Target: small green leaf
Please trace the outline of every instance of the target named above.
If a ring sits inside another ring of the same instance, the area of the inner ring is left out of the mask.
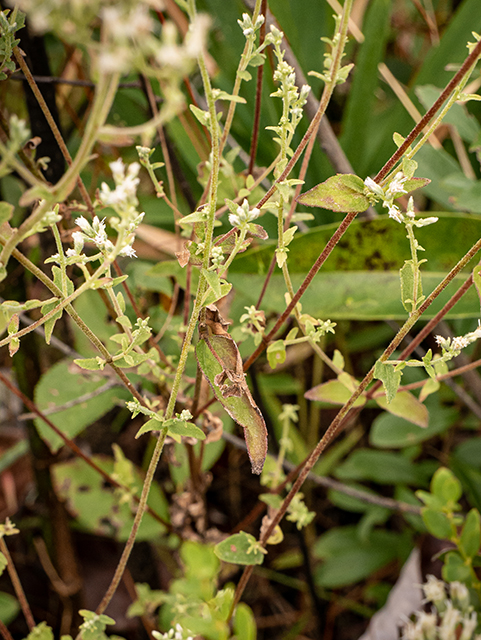
[[[13,215],[14,207],[13,205],[7,202],[2,201],[1,203],[0,201],[0,225],[10,220],[12,215]]]
[[[216,271],[209,271],[205,269],[202,269],[202,273],[209,286],[212,290],[214,294],[216,300],[222,297],[220,277]]]
[[[425,186],[431,182],[431,180],[424,178],[409,178],[403,185],[404,193],[402,192],[394,194],[394,198],[400,197],[406,193],[409,193]]]
[[[218,300],[228,295],[228,294],[232,288],[232,284],[224,282],[220,286],[220,292],[217,296],[212,288],[208,289],[206,296],[203,302],[205,306],[215,303]]]
[[[451,521],[445,513],[428,508],[422,508],[422,518],[429,532],[437,538],[444,540],[444,539],[449,540],[453,533],[453,526]]]
[[[275,250],[275,252],[277,265],[281,270],[287,259],[287,255],[288,249],[286,248],[279,248]]]
[[[415,274],[412,260],[408,260],[400,270],[401,290],[401,298],[403,306],[408,313],[415,311],[420,302],[423,300],[422,289],[421,274],[419,269],[417,273],[417,294],[415,294]]]
[[[387,401],[388,403],[392,402],[395,397],[398,388],[400,384],[402,373],[395,369],[394,365],[384,363],[377,361],[375,365],[374,374],[374,378],[381,380],[386,394]]]
[[[190,104],[189,107],[193,114],[200,123],[204,126],[209,126],[210,119],[210,115],[209,112],[203,110],[192,104]]]
[[[437,392],[441,386],[439,381],[435,380],[436,379],[428,378],[421,389],[419,397],[420,401],[422,402],[430,395]]]
[[[473,279],[478,296],[481,302],[481,264],[477,264],[473,270]]]
[[[299,203],[304,205],[325,208],[337,212],[361,212],[367,210],[370,205],[369,199],[364,194],[364,183],[358,176],[350,174],[337,174],[308,191],[300,195],[297,199]]]
[[[195,438],[199,440],[204,440],[206,436],[204,432],[198,427],[194,424],[190,422],[176,418],[166,420],[163,424],[164,427],[168,427],[168,435],[175,435],[185,437],[190,437]]]
[[[283,340],[278,340],[268,345],[266,353],[269,364],[272,369],[275,369],[278,364],[282,364],[286,359],[286,349]]]
[[[325,383],[316,386],[306,392],[304,397],[309,400],[313,400],[338,405],[343,405],[348,401],[352,394],[352,392],[343,384],[338,380],[330,380]],[[354,407],[359,407],[364,405],[366,401],[364,396],[360,396],[353,404]]]
[[[385,396],[375,398],[378,405],[389,412],[417,425],[424,428],[428,427],[429,419],[429,413],[427,409],[414,395],[407,391],[403,391],[396,394],[392,401],[388,402]]]
[[[281,496],[277,494],[271,493],[265,493],[259,495],[259,499],[263,502],[269,506],[274,509],[279,509],[281,506],[283,501]]]
[[[477,509],[473,508],[469,512],[466,517],[460,538],[459,547],[467,556],[472,558],[477,555],[480,546],[481,536],[480,515]]]
[[[145,434],[154,431],[160,431],[166,425],[159,420],[155,418],[152,418],[143,424],[135,436],[136,439]]]
[[[228,537],[214,547],[214,551],[217,557],[226,562],[244,565],[259,565],[263,563],[264,557],[264,553],[256,539],[249,533],[241,532]]]
[[[7,559],[3,553],[1,551],[0,554],[0,575],[2,575],[8,563]]]
[[[447,582],[451,582],[458,581],[464,583],[469,583],[471,579],[471,569],[464,562],[458,551],[452,551],[447,554],[445,558],[445,563],[442,569],[442,577]]]
[[[444,467],[440,467],[435,473],[432,479],[430,488],[432,493],[444,501],[445,504],[450,503],[456,503],[462,495],[462,489],[461,484],[451,471]]]
[[[83,369],[88,370],[100,370],[104,368],[102,364],[98,360],[98,358],[87,358],[85,359],[75,359],[74,362],[75,364]]]

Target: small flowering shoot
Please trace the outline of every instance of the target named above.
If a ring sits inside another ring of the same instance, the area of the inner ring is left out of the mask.
[[[298,328],[291,329],[286,338],[282,340],[277,340],[269,344],[266,352],[269,364],[272,369],[275,369],[277,365],[283,364],[286,359],[286,347],[307,342],[314,345],[320,341],[322,337],[330,333],[334,334],[335,323],[328,320],[324,321],[313,317],[308,314],[299,313],[298,321],[302,329],[303,335],[297,338]],[[302,306],[298,305],[299,310],[302,311]]]
[[[334,13],[333,17],[335,21],[335,34],[333,38],[322,37],[321,40],[327,44],[330,50],[324,54],[324,73],[320,73],[315,71],[311,71],[307,74],[321,79],[326,84],[341,84],[345,83],[350,72],[354,64],[345,65],[344,67],[340,66],[333,78],[333,70],[334,69],[333,60],[339,55],[344,58],[345,52],[339,49],[342,44],[340,30],[341,16]]]
[[[165,419],[162,411],[156,411],[153,409],[149,409],[143,406],[136,400],[125,403],[127,407],[132,413],[132,419],[141,413],[149,417],[148,421],[144,423],[135,436],[137,438],[146,433],[154,432],[158,432],[166,429],[168,436],[172,437],[175,441],[180,442],[182,437],[195,438],[199,440],[205,440],[205,435],[203,431],[190,421],[192,414],[187,410],[183,410],[180,414],[176,414],[174,418]]]
[[[430,378],[425,384],[422,391],[422,399],[439,388],[438,376],[448,372],[447,363],[461,353],[462,349],[467,347],[481,337],[481,326],[478,326],[474,331],[462,336],[452,338],[445,338],[439,335],[435,337],[437,344],[441,347],[442,353],[433,355],[431,348],[421,360],[412,359],[404,361],[391,360],[384,362],[377,361],[375,366],[374,377],[382,381],[388,402],[390,402],[395,398],[397,390],[400,384],[404,367],[423,367]]]
[[[12,59],[14,47],[20,43],[20,40],[15,38],[15,33],[25,26],[25,14],[19,11],[17,6],[12,10],[0,11],[0,81],[7,79],[9,75],[15,71],[15,64]]]
[[[168,632],[162,633],[156,630],[152,630],[152,636],[157,640],[194,640],[193,637],[188,630],[184,629],[180,624],[176,624],[175,627],[171,628]]]
[[[84,640],[107,640],[108,636],[105,632],[106,626],[115,624],[115,620],[104,614],[97,614],[91,611],[85,610],[80,610],[79,614],[84,618],[84,622],[80,626],[80,631]]]
[[[416,612],[413,620],[409,620],[402,628],[401,640],[467,640],[481,640],[481,635],[474,633],[478,627],[478,615],[470,602],[470,594],[464,582],[454,581],[447,584],[432,575],[428,575],[426,583],[421,586],[425,596],[424,602],[431,605],[430,610]]]
[[[449,547],[441,556],[444,563],[442,573],[443,579],[450,583],[458,581],[472,590],[473,596],[466,601],[475,604],[475,608],[479,610],[481,603],[481,582],[478,577],[476,571],[480,559],[481,533],[481,518],[478,510],[474,508],[469,511],[466,516],[459,515],[461,508],[459,501],[462,495],[462,488],[460,482],[449,469],[442,467],[437,470],[432,479],[429,492],[418,490],[415,495],[425,504],[421,512],[424,523],[429,532],[437,538],[451,542],[453,546]],[[434,586],[430,584],[430,597],[441,600],[440,594],[434,595]]]

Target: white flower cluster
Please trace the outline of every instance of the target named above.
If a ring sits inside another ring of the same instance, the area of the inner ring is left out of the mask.
[[[445,583],[430,575],[426,584],[422,585],[425,596],[425,601],[434,605],[430,613],[420,611],[416,613],[416,620],[407,622],[402,631],[402,640],[481,640],[481,635],[474,633],[478,623],[477,614],[470,604],[469,593],[465,584],[458,582],[452,582],[449,586],[449,597],[447,596]]]
[[[463,336],[457,336],[453,338],[445,338],[440,335],[435,336],[436,343],[443,349],[443,355],[446,353],[451,354],[454,358],[461,350],[481,337],[481,326],[478,325],[475,331],[469,333]]]
[[[103,205],[112,207],[120,218],[109,218],[110,225],[119,233],[121,244],[119,255],[124,256],[137,257],[132,246],[135,236],[135,231],[142,221],[145,214],[137,212],[138,201],[136,192],[139,181],[138,175],[141,165],[135,161],[126,168],[121,158],[110,164],[115,184],[115,189],[111,189],[104,181],[100,187],[99,198]]]
[[[264,16],[260,15],[259,14],[254,24],[250,15],[246,13],[243,13],[242,20],[236,20],[243,31],[243,35],[247,38],[252,35],[261,27],[264,22]]]
[[[405,213],[401,211],[398,205],[394,204],[394,199],[408,192],[404,189],[407,178],[402,171],[398,171],[386,189],[375,182],[372,178],[368,177],[364,180],[365,192],[368,197],[371,197],[375,203],[377,199],[382,198],[384,207],[388,209],[389,217],[400,223],[408,224],[412,224],[418,227],[428,226],[438,221],[438,217],[431,217],[415,219],[414,204],[412,196],[409,199],[407,209]]]
[[[236,213],[229,213],[229,221],[232,226],[241,228],[259,217],[260,211],[258,208],[249,209],[249,204],[246,198],[243,203],[237,207]]]
[[[184,636],[184,630],[180,624],[176,624],[174,629],[173,627],[167,632],[163,634],[155,630],[151,632],[156,640],[193,640],[193,636]],[[185,633],[189,633],[188,631]]]

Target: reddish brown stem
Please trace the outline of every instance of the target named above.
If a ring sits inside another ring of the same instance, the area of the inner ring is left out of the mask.
[[[481,40],[480,40],[465,60],[458,71],[447,85],[439,97],[412,130],[401,145],[386,163],[378,173],[374,179],[378,184],[391,170],[402,157],[405,152],[435,115],[460,82],[469,69],[475,62],[481,53]]]
[[[2,536],[0,539],[0,550],[4,555],[7,561],[7,569],[16,595],[18,599],[25,618],[30,631],[32,631],[35,626],[35,622],[29,605],[19,578],[7,546]]]
[[[244,371],[247,371],[252,364],[263,351],[288,317],[321,267],[327,259],[357,214],[358,213],[348,213],[328,242],[322,252],[318,257],[308,273],[305,279],[285,310],[280,316],[271,330],[247,360],[244,365]]]
[[[248,175],[252,175],[255,163],[258,141],[262,96],[262,90],[264,69],[264,65],[262,63],[257,69],[256,92],[253,129],[251,141],[250,158],[248,169]],[[263,44],[265,38],[266,28],[266,19],[265,19],[259,31],[259,45]],[[267,0],[262,0],[260,14],[265,17],[267,12]]]

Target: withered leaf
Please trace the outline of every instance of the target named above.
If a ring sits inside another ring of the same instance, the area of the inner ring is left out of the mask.
[[[202,312],[199,325],[199,333],[200,339],[196,348],[196,354],[199,365],[204,375],[213,389],[214,394],[230,416],[244,429],[244,435],[253,473],[260,474],[262,470],[267,452],[267,431],[263,417],[252,396],[246,382],[240,355],[236,344],[227,331],[229,323],[224,320],[215,305],[209,305]]]

